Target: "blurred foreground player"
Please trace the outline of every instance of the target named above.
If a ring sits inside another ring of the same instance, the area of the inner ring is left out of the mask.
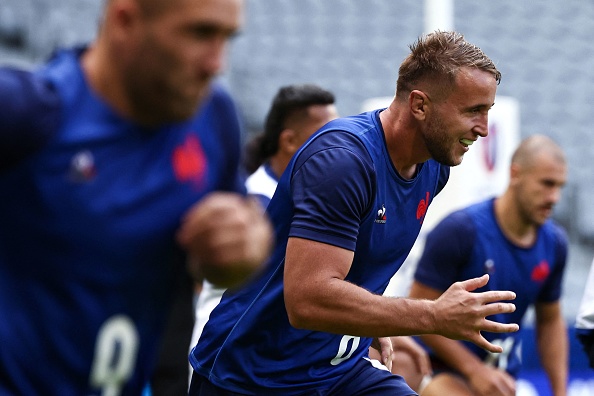
[[[187,270],[184,249],[193,264],[189,270],[226,284],[238,284],[255,272],[268,253],[272,232],[259,207],[245,201],[243,182],[238,175],[239,125],[235,106],[223,88],[211,82],[223,66],[227,42],[241,25],[242,0],[107,0],[98,38],[89,47],[60,51],[48,63],[32,72],[0,68],[0,304],[0,394],[39,395],[139,395],[150,375],[179,274]]]

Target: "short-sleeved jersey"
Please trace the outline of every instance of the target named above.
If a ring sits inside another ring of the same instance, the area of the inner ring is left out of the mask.
[[[198,343],[190,355],[191,363],[197,373],[206,377],[217,386],[239,393],[293,395],[330,388],[367,353],[372,339],[293,328],[289,323],[283,297],[283,272],[286,246],[289,237],[305,238],[354,251],[354,258],[346,280],[380,295],[406,257],[420,230],[428,205],[445,184],[449,175],[449,168],[430,160],[420,165],[417,175],[412,180],[404,180],[397,173],[388,154],[379,117],[380,109],[359,115],[331,121],[303,146],[293,158],[280,180],[276,192],[267,209],[276,231],[276,247],[262,275],[236,293],[226,292],[218,306],[214,309]]]
[[[505,237],[497,223],[494,210],[494,199],[490,199],[452,213],[439,223],[427,236],[425,247],[415,273],[415,281],[444,292],[454,282],[489,274],[490,279],[487,285],[476,291],[497,290],[510,290],[516,292],[516,298],[513,302],[517,308],[514,313],[492,315],[490,319],[502,323],[520,323],[530,305],[539,302],[554,302],[560,298],[562,281],[567,255],[567,238],[564,230],[550,219],[539,228],[537,238],[534,244],[528,248],[519,247],[511,242]],[[463,343],[482,359],[508,371],[511,375],[517,375],[521,363],[519,333],[500,334],[496,333],[482,332],[483,336],[492,343],[501,345],[505,351],[500,354],[492,354],[469,342]]]
[[[184,269],[183,255],[175,243],[175,232],[185,211],[207,193],[216,190],[246,192],[238,170],[240,147],[240,125],[235,106],[223,88],[215,85],[200,110],[189,121],[149,130],[123,119],[90,90],[79,64],[81,49],[60,52],[45,65],[31,72],[0,68],[0,254],[0,394],[80,396],[105,394],[139,395],[146,383],[155,360],[160,338],[168,313],[177,274]]]

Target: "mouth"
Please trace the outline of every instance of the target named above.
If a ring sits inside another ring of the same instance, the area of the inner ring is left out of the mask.
[[[474,140],[463,138],[464,139],[460,139],[459,142],[466,147],[471,146],[474,142]]]

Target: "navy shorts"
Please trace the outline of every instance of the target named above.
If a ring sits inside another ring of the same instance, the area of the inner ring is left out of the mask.
[[[391,373],[387,370],[376,367],[367,359],[361,359],[356,365],[335,384],[330,389],[322,390],[310,390],[302,393],[303,396],[418,396],[406,383],[402,377]],[[193,372],[189,393],[190,396],[240,396],[243,394],[224,390],[214,385],[205,378]]]

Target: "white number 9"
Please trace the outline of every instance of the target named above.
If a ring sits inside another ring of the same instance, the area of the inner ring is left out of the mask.
[[[98,332],[95,348],[95,354],[92,366],[90,380],[92,388],[102,388],[102,396],[115,396],[119,395],[123,386],[133,374],[133,370],[136,362],[139,339],[137,331],[131,319],[123,315],[115,315],[107,320],[101,327]]]

